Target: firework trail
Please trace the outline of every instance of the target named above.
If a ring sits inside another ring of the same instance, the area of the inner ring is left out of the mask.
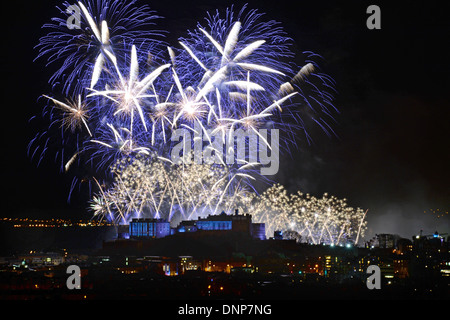
[[[334,121],[332,114],[338,111],[332,106],[334,80],[321,72],[314,53],[306,52],[305,64],[299,67],[293,63],[292,41],[276,21],[264,21],[264,15],[244,7],[236,14],[233,7],[226,10],[223,16],[218,12],[208,14],[204,25],[200,24],[173,47],[167,47],[159,38],[164,32],[152,29],[157,15],[146,6],[136,7],[136,1],[85,0],[76,3],[80,13],[80,28],[69,29],[66,22],[71,12],[60,8],[62,14],[44,26],[52,31],[42,37],[38,46],[39,58],[46,57],[50,65],[61,64],[50,80],[55,93],[42,96],[48,102],[43,113],[51,122],[43,133],[38,133],[30,143],[30,154],[41,161],[58,135],[56,158],[60,159],[62,170],[69,171],[75,167],[89,172],[81,179],[97,190],[89,203],[95,217],[124,225],[133,217],[146,217],[164,218],[172,222],[239,208],[256,208],[255,217],[270,224],[268,230],[279,229],[289,230],[287,222],[296,224],[302,236],[306,231],[311,242],[340,241],[349,236],[352,222],[346,222],[335,203],[331,213],[301,219],[268,198],[271,188],[259,198],[254,183],[268,179],[256,168],[263,165],[262,160],[249,155],[265,149],[275,153],[272,142],[277,136],[272,130],[279,132],[282,152],[288,152],[298,141],[298,132],[303,132],[307,142],[312,142],[307,130],[310,124],[317,125],[328,134],[334,133],[326,120]],[[177,159],[170,157],[180,142],[174,138],[180,130],[194,134],[194,139],[182,141],[201,153],[224,154],[226,159],[211,163],[205,160],[193,161],[190,152]],[[247,136],[242,144],[234,144],[235,135],[243,131]],[[234,142],[220,150],[219,138]],[[262,209],[269,205],[270,200],[272,212],[277,212],[276,219]],[[300,210],[298,206],[289,205],[289,210]],[[258,143],[251,143],[251,134]],[[320,235],[315,231],[320,224]]]
[[[61,64],[60,66],[50,79],[50,85],[61,85],[64,94],[70,94],[73,90],[77,91],[94,84],[98,79],[108,52],[113,53],[117,59],[122,59],[129,53],[131,46],[135,45],[147,54],[158,56],[162,48],[162,31],[153,29],[155,22],[159,17],[146,6],[136,6],[136,0],[125,1],[99,0],[85,0],[74,4],[65,1],[61,7],[57,7],[60,12],[60,16],[52,18],[52,22],[42,26],[49,32],[41,38],[37,48],[39,52],[37,58],[46,58],[49,65]],[[79,15],[79,25],[75,28],[68,26],[68,20],[75,10]]]

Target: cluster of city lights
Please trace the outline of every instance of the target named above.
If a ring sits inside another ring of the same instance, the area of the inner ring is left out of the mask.
[[[3,218],[0,222],[8,223],[12,224],[14,228],[49,228],[72,227],[92,227],[107,226],[111,226],[111,224],[105,221],[95,220],[76,220],[56,218],[48,219],[41,219],[19,218]]]

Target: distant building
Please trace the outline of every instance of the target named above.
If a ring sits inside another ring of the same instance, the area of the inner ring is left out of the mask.
[[[29,254],[22,254],[18,255],[18,260],[21,261],[22,265],[43,266],[56,266],[61,264],[64,263],[64,258],[61,254],[53,252],[43,253],[30,252]]]
[[[171,234],[170,224],[168,221],[161,219],[132,219],[129,225],[130,238],[162,238],[167,236]]]
[[[191,220],[183,221],[175,228],[171,229],[168,221],[160,219],[133,219],[129,225],[129,232],[130,238],[161,238],[176,233],[204,231],[229,231],[245,233],[256,239],[265,240],[265,223],[251,223],[251,215],[247,214],[243,215],[238,214],[237,209],[234,215],[227,215],[224,211],[218,215],[208,215],[207,217],[196,220]]]
[[[209,215],[205,218],[199,218],[194,224],[197,230],[192,228],[193,231],[202,230],[228,230],[232,231],[245,233],[250,235],[254,238],[262,240],[265,240],[265,223],[252,223],[250,214],[240,215],[237,209],[234,215],[228,215],[223,211],[218,215]]]
[[[196,221],[196,226],[198,230],[232,230],[233,223],[232,222],[232,216],[228,216],[225,212],[223,212],[219,215],[209,215],[208,217],[204,218],[199,218],[197,222]]]
[[[253,238],[261,240],[265,240],[266,239],[265,232],[265,223],[252,223],[251,226],[251,234]]]
[[[185,232],[195,232],[197,231],[196,220],[184,220],[186,221],[181,221],[177,228],[172,229],[172,234],[178,232],[182,233]]]
[[[117,226],[117,238],[120,239],[129,239],[130,237],[130,229],[129,225],[121,225]]]
[[[376,234],[377,235],[365,243],[365,248],[394,249],[399,250],[403,252],[411,251],[412,243],[409,239],[402,238],[402,237],[396,234]]]
[[[274,235],[273,239],[278,240],[283,240],[283,232],[279,230],[275,230],[277,231],[274,231]]]
[[[378,234],[376,235],[378,242],[378,247],[381,248],[389,249],[394,248],[397,246],[397,242],[400,238],[400,236],[395,234]]]
[[[444,234],[439,234],[436,230],[435,234],[423,235],[421,230],[421,234],[412,237],[413,245],[410,266],[410,273],[413,278],[420,278],[424,281],[428,281],[432,278],[449,277],[450,273],[450,260],[449,253],[450,249],[449,246],[450,242],[445,240]]]

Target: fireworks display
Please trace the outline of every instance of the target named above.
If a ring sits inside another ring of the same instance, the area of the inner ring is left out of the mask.
[[[239,177],[240,173],[231,174],[226,167],[191,163],[175,164],[167,159],[158,158],[156,155],[148,156],[139,155],[133,158],[123,158],[111,169],[115,175],[114,183],[105,191],[99,184],[101,193],[91,201],[91,207],[95,215],[101,219],[105,218],[112,221],[125,224],[132,218],[140,218],[144,217],[161,218],[175,223],[185,220],[195,219],[206,215],[219,213],[223,210],[230,211],[237,207],[248,207],[252,197],[251,193],[247,192],[244,186],[237,185],[233,188],[230,187],[233,180]]]
[[[50,79],[50,84],[55,85],[62,84],[63,94],[69,94],[80,91],[94,83],[98,76],[95,72],[101,69],[106,61],[108,52],[115,53],[115,58],[123,58],[130,50],[133,44],[150,55],[156,56],[160,50],[162,32],[157,30],[149,31],[147,27],[152,27],[159,17],[146,6],[136,6],[136,0],[123,1],[101,0],[103,1],[88,0],[76,3],[64,2],[59,10],[60,16],[52,18],[52,22],[44,25],[45,30],[49,30],[48,34],[42,37],[37,47],[39,51],[38,58],[46,57],[49,64],[59,64],[59,67]]]
[[[264,192],[257,200],[251,208],[252,214],[255,221],[264,222],[266,225],[266,234],[271,235],[278,230],[285,231],[289,237],[295,238],[300,241],[316,244],[325,243],[335,245],[343,244],[354,241],[356,244],[360,237],[364,236],[366,225],[365,217],[367,212],[359,208],[353,208],[348,206],[345,199],[339,199],[326,193],[320,198],[315,197],[309,194],[304,194],[300,191],[294,194],[288,194],[285,188],[281,184],[276,184]]]
[[[321,199],[299,193],[288,196],[277,184],[258,196],[254,181],[267,180],[258,168],[267,164],[261,158],[249,156],[266,148],[274,154],[273,139],[280,137],[280,151],[289,153],[296,145],[301,132],[307,142],[312,142],[307,128],[312,125],[318,126],[328,134],[334,133],[327,121],[334,121],[332,114],[337,111],[332,104],[334,81],[321,71],[315,60],[320,56],[305,51],[306,60],[300,67],[293,63],[292,41],[276,21],[264,21],[262,14],[244,7],[237,13],[231,7],[223,13],[208,14],[204,25],[199,24],[174,46],[166,46],[162,40],[163,31],[150,30],[158,16],[146,6],[137,6],[135,1],[85,0],[61,9],[62,16],[53,19],[53,23],[43,26],[51,31],[42,38],[38,46],[40,59],[47,58],[48,65],[61,64],[50,80],[53,92],[42,96],[47,104],[43,113],[51,122],[44,132],[37,134],[30,144],[30,153],[41,161],[52,145],[57,149],[55,156],[64,171],[79,170],[73,182],[86,181],[93,190],[90,205],[95,217],[124,225],[133,217],[163,218],[175,223],[179,221],[235,209],[252,214],[257,222],[265,222],[268,234],[276,230],[295,231],[306,241],[314,243],[324,242],[336,244],[360,237],[365,227],[364,214],[361,210],[347,207],[345,201],[324,195]],[[196,134],[192,140],[183,140],[193,152],[174,159],[173,152],[180,142],[173,137],[182,129]],[[237,131],[247,134],[243,144],[233,145]],[[78,12],[77,27],[68,28],[68,22]],[[205,161],[207,152],[219,159],[215,162]],[[199,161],[192,161],[196,152],[203,154]],[[227,139],[233,141],[232,145],[216,143]],[[257,144],[250,143],[252,134]]]

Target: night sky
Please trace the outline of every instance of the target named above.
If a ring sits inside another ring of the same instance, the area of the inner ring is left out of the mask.
[[[310,145],[300,139],[299,147],[290,158],[282,159],[276,180],[293,190],[299,190],[320,196],[325,192],[347,199],[350,205],[368,210],[368,236],[378,233],[395,233],[408,238],[423,229],[425,234],[435,232],[450,232],[449,219],[438,219],[430,213],[430,209],[448,211],[450,206],[449,145],[450,69],[448,45],[450,37],[450,18],[438,1],[389,1],[294,1],[248,1],[248,8],[256,8],[265,13],[267,18],[279,21],[294,41],[294,45],[299,54],[303,51],[312,51],[323,56],[322,70],[335,79],[337,92],[334,104],[340,111],[333,126],[337,136],[330,138],[318,130],[311,133],[315,142]],[[38,51],[33,49],[44,32],[40,27],[58,13],[54,6],[61,1],[13,1],[2,17],[2,42],[1,59],[3,80],[1,111],[2,166],[1,177],[3,192],[1,217],[71,217],[90,218],[85,195],[75,193],[70,203],[67,202],[72,176],[59,173],[59,165],[48,158],[37,167],[37,161],[31,161],[27,154],[27,144],[41,128],[28,120],[35,115],[40,115],[43,105],[37,98],[42,94],[52,93],[47,81],[49,72],[44,69],[45,60],[32,62]],[[226,1],[143,1],[164,18],[158,26],[171,32],[166,40],[172,45],[176,45],[176,39],[203,19],[207,10],[222,9],[233,3]],[[372,3],[381,7],[381,30],[367,30],[366,25],[366,9]],[[234,2],[237,8],[245,2]]]

